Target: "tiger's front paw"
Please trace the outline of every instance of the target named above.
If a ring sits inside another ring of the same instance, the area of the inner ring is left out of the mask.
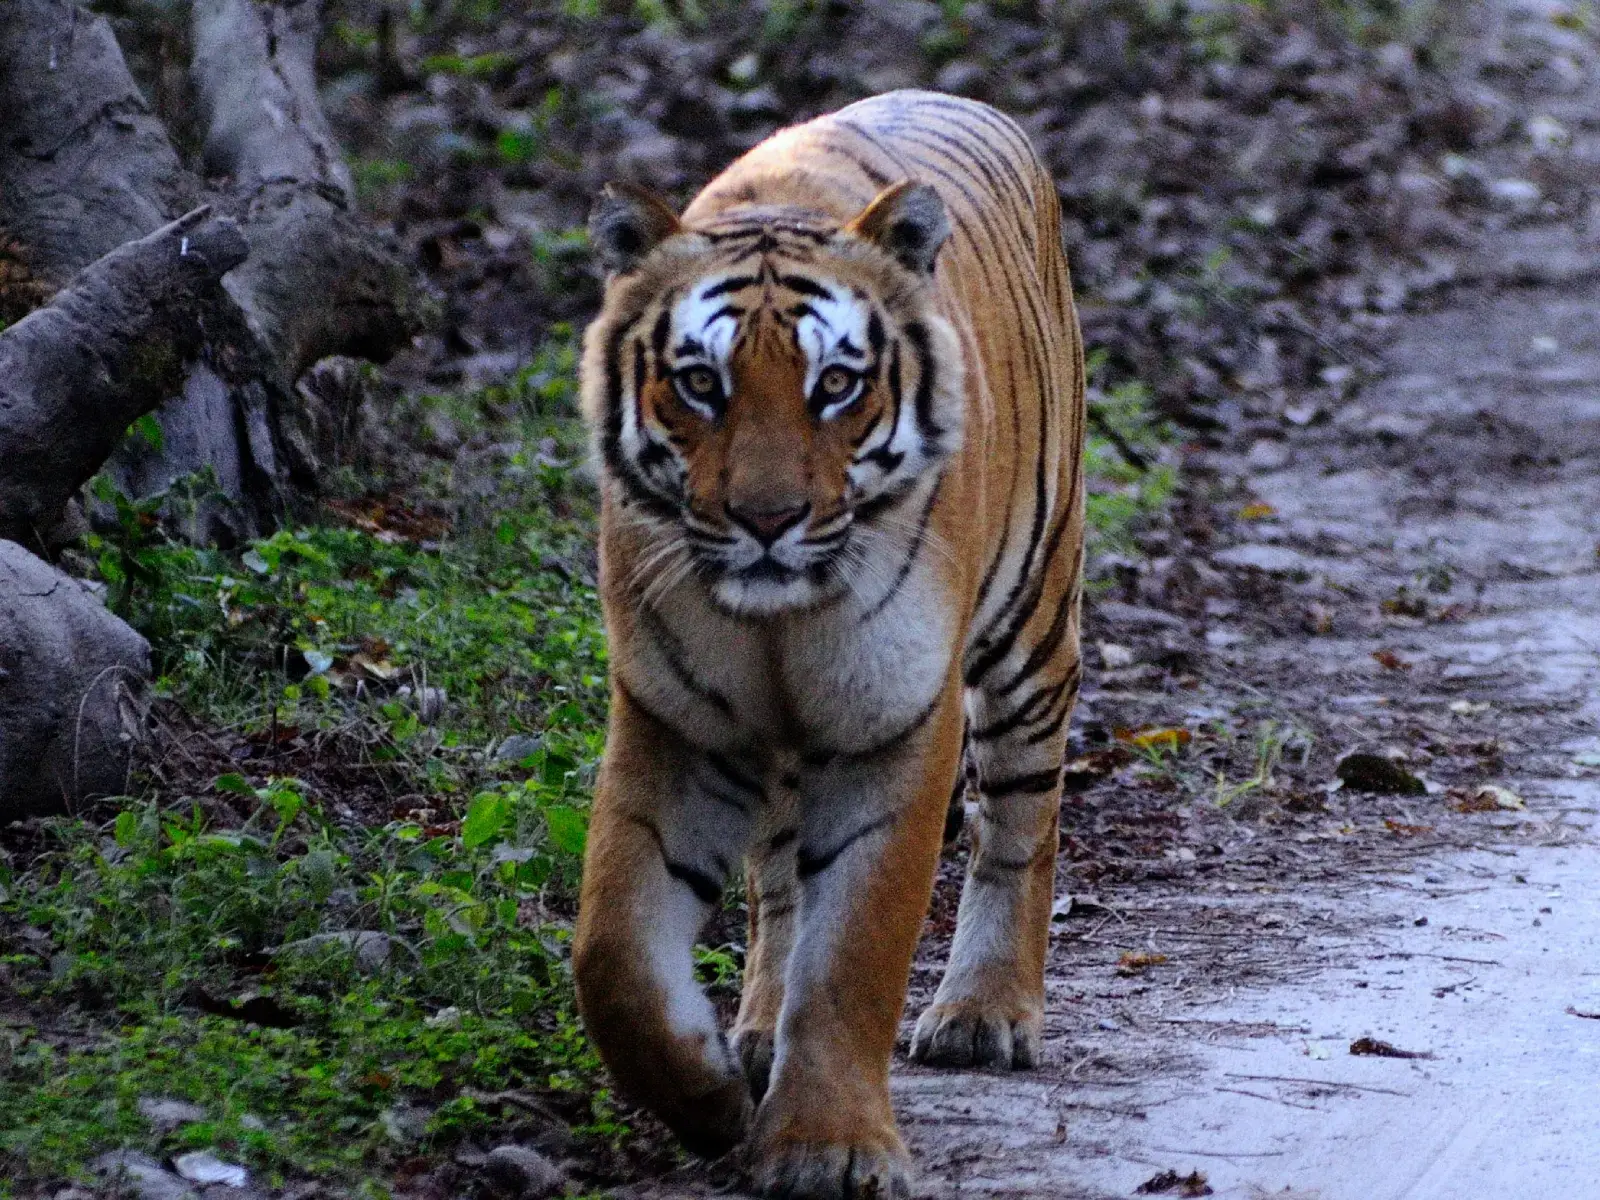
[[[912,1178],[910,1159],[897,1135],[891,1129],[886,1136],[866,1137],[850,1142],[785,1141],[757,1148],[753,1156],[752,1173],[756,1187],[767,1200],[907,1200],[911,1196]]]
[[[1041,1061],[1042,1015],[1036,1008],[995,1003],[974,999],[932,1004],[922,1015],[915,1026],[910,1053],[912,1061],[931,1066],[1032,1069]]]

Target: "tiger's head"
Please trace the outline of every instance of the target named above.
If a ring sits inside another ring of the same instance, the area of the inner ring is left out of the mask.
[[[648,531],[649,549],[634,563],[635,582],[646,599],[693,575],[703,581],[718,608],[753,617],[820,605],[852,591],[865,598],[902,560],[897,550],[921,534],[940,464],[960,446],[964,408],[963,359],[955,330],[939,313],[932,281],[936,257],[950,230],[943,202],[928,185],[908,182],[892,185],[843,226],[807,209],[747,205],[687,226],[663,202],[638,188],[610,185],[590,218],[590,237],[609,273],[602,311],[586,333],[582,397],[604,468],[626,513]]]

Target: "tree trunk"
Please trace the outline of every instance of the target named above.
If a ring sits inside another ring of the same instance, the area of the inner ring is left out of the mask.
[[[428,312],[409,271],[350,210],[351,184],[316,97],[313,73],[318,1],[257,5],[251,0],[198,0],[193,11],[195,54],[192,72],[201,97],[208,172],[230,177],[235,186],[219,194],[182,166],[167,135],[136,87],[107,24],[69,0],[0,0],[0,110],[11,124],[0,144],[0,224],[38,282],[56,289],[99,255],[155,229],[205,198],[238,220],[253,251],[249,263],[226,282],[238,310],[213,321],[234,351],[191,370],[159,413],[160,445],[130,439],[118,450],[110,469],[124,491],[141,496],[158,493],[182,476],[209,468],[226,503],[211,506],[196,536],[229,541],[263,531],[315,487],[318,465],[287,432],[299,424],[294,380],[321,357],[340,353],[382,361],[407,340]]]
[[[0,317],[50,299],[0,334],[0,540],[0,585],[0,821],[122,789],[141,714],[149,647],[82,588],[21,548],[46,549],[69,497],[103,466],[131,495],[158,495],[180,477],[209,470],[222,495],[187,533],[197,539],[237,539],[263,530],[314,488],[318,463],[295,431],[319,423],[298,410],[297,378],[320,358],[338,353],[383,360],[410,337],[430,307],[405,266],[354,214],[352,185],[317,99],[313,69],[320,0],[193,0],[193,76],[204,134],[206,173],[227,186],[211,186],[186,167],[132,79],[108,23],[69,0],[0,0]],[[123,437],[129,423],[154,410],[163,432],[152,445]]]
[[[143,238],[115,249],[85,270],[51,302],[0,334],[0,538],[25,543],[36,529],[54,519],[74,492],[100,468],[131,422],[158,406],[181,382],[205,344],[207,314],[228,302],[219,285],[223,275],[247,258],[245,239],[232,221],[211,219],[205,206]]]

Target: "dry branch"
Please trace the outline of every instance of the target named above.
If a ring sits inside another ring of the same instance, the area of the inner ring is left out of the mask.
[[[226,301],[218,287],[222,275],[246,259],[247,247],[237,226],[201,208],[145,237],[118,248],[86,269],[48,304],[0,335],[0,538],[27,542],[36,527],[51,523],[72,494],[99,469],[130,423],[174,393],[205,342],[205,312]]]

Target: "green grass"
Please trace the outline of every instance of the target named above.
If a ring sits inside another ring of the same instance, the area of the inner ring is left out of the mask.
[[[5,957],[21,1003],[57,1019],[11,1032],[11,1061],[0,1097],[0,1177],[68,1178],[105,1147],[152,1143],[136,1102],[148,1096],[194,1100],[207,1116],[170,1134],[164,1148],[209,1147],[275,1179],[304,1172],[354,1184],[404,1157],[440,1147],[498,1116],[474,1095],[509,1088],[579,1093],[589,1133],[608,1137],[620,1129],[596,1084],[596,1065],[578,1030],[562,958],[568,926],[546,908],[547,897],[570,895],[584,833],[580,763],[553,750],[538,750],[519,766],[527,777],[478,792],[459,823],[395,820],[373,829],[341,823],[291,779],[254,787],[235,774],[214,783],[255,809],[243,827],[221,828],[198,806],[137,802],[105,826],[63,821],[51,829],[57,845],[6,884],[6,920],[32,932],[25,950]],[[322,936],[351,929],[387,935],[387,962],[360,963],[348,943]]]
[[[511,1088],[560,1097],[580,1134],[608,1140],[622,1133],[577,1025],[565,955],[594,769],[604,737],[606,651],[593,576],[594,495],[577,470],[584,442],[572,414],[572,350],[566,338],[505,387],[465,396],[415,398],[402,420],[441,410],[523,447],[484,472],[453,530],[427,514],[460,502],[443,478],[413,480],[415,507],[343,505],[366,529],[329,524],[285,530],[233,553],[192,547],[165,536],[157,502],[133,504],[101,485],[119,517],[119,532],[88,539],[81,560],[97,569],[115,606],[152,641],[159,692],[237,745],[285,748],[303,779],[267,776],[256,760],[185,763],[183,749],[106,817],[50,822],[46,847],[23,867],[0,865],[0,976],[32,1023],[0,1025],[0,1179],[5,1189],[81,1176],[93,1155],[120,1145],[162,1151],[206,1146],[273,1179],[312,1174],[349,1189],[379,1180],[399,1161],[438,1152],[503,1113],[474,1095]],[[160,1138],[138,1113],[140,1096],[195,1100],[207,1117]],[[387,961],[374,974],[336,937],[358,930],[392,937]],[[511,734],[525,737],[516,758],[493,753]],[[322,939],[308,952],[274,952],[309,937]]]
[[[1095,386],[1105,369],[1103,355],[1090,354],[1087,366],[1094,417],[1085,444],[1087,541],[1090,556],[1137,554],[1135,536],[1140,529],[1167,508],[1177,483],[1177,473],[1167,452],[1177,438],[1173,427],[1152,415],[1148,390],[1139,382],[1125,382],[1103,392]]]

